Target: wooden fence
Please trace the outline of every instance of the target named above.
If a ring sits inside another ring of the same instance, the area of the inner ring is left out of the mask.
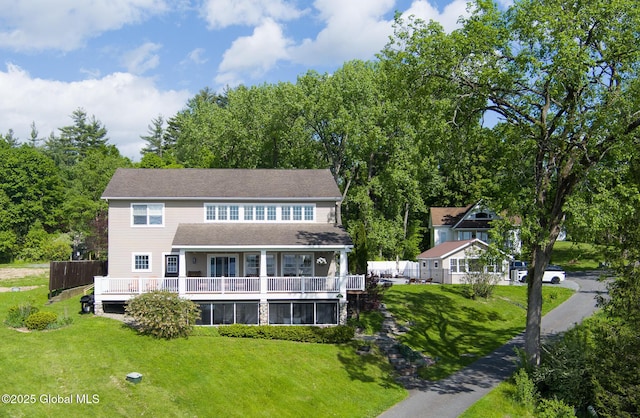
[[[94,276],[106,276],[108,272],[107,261],[50,261],[49,296],[50,298],[63,290],[95,283],[94,282]]]

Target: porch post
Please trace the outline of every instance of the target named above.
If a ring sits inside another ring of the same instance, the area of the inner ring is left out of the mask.
[[[186,294],[186,253],[185,249],[180,249],[179,258],[179,264],[178,262],[179,267],[178,282],[178,294],[182,296]]]
[[[262,299],[266,299],[267,289],[268,289],[267,282],[267,254],[266,250],[261,250],[260,255],[260,265],[259,269],[260,287],[260,291]]]
[[[268,286],[267,263],[267,250],[261,250],[260,255],[260,265],[259,269],[260,287],[259,319],[259,325],[268,325],[269,322],[268,317],[268,311],[267,292]]]
[[[186,275],[186,252],[184,249],[180,249],[179,257],[179,261],[178,266],[179,264],[179,277],[185,277]]]
[[[102,289],[103,280],[103,276],[94,276],[94,293],[95,297],[94,300],[94,314],[99,315],[103,314],[102,295],[103,290]]]
[[[339,276],[341,281],[340,290],[341,293],[346,294],[346,280],[348,273],[348,262],[347,253],[345,249],[340,250],[339,269],[340,267]]]
[[[339,312],[338,325],[345,325],[347,320],[347,284],[348,266],[348,262],[347,253],[345,249],[340,250],[339,281],[339,293],[344,296],[339,299]]]

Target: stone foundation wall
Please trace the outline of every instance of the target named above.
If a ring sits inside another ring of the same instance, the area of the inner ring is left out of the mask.
[[[347,323],[348,314],[347,305],[348,305],[346,301],[342,302],[342,300],[339,304],[338,321],[338,325],[346,325]]]
[[[268,325],[269,323],[268,310],[268,303],[266,302],[260,302],[259,307],[259,325]]]

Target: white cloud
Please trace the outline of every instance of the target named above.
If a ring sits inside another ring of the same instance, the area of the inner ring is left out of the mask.
[[[297,9],[295,5],[284,0],[206,0],[203,6],[201,13],[207,22],[210,29],[220,29],[234,25],[239,25],[256,26],[261,24],[265,18],[272,19],[278,21],[295,19],[301,16],[304,12]]]
[[[395,0],[352,0],[348,1],[338,0],[316,0],[313,5],[319,12],[319,19],[326,21],[326,27],[320,31],[315,39],[305,39],[298,45],[288,50],[294,62],[306,65],[315,65],[326,64],[335,65],[351,59],[370,59],[383,48],[392,32],[392,21],[386,20],[383,16],[393,10]]]
[[[202,48],[197,48],[191,51],[190,51],[187,57],[188,61],[192,62],[196,64],[202,64],[207,63],[208,59],[203,57],[206,51]]]
[[[403,16],[406,17],[413,15],[427,22],[431,20],[439,22],[446,32],[450,32],[460,27],[458,21],[461,16],[468,17],[467,6],[468,0],[454,0],[447,5],[441,12],[433,5],[428,1],[424,0],[415,0],[407,11],[403,12]]]
[[[266,19],[261,25],[255,28],[252,35],[236,39],[224,54],[218,69],[219,73],[214,80],[221,86],[239,84],[247,75],[254,79],[261,76],[276,65],[277,61],[289,58],[286,50],[291,41],[285,37],[280,26],[271,19]]]
[[[17,137],[24,141],[28,139],[30,134],[30,123],[35,123],[41,137],[48,137],[51,132],[59,135],[58,128],[72,124],[70,116],[78,107],[83,108],[89,116],[93,115],[104,124],[108,131],[109,142],[117,146],[122,154],[136,160],[140,158],[139,152],[144,144],[139,135],[146,135],[150,121],[160,114],[168,118],[183,108],[191,93],[184,90],[160,91],[149,78],[145,78],[126,73],[113,73],[98,79],[90,79],[73,82],[65,82],[33,78],[25,71],[15,65],[9,64],[6,71],[0,71],[0,112],[3,116],[0,122],[0,133],[13,129]]]
[[[168,7],[164,0],[96,0],[90,1],[58,0],[54,3],[48,0],[32,0],[28,1],[0,0],[0,9],[2,13],[0,17],[0,46],[18,51],[28,51],[50,49],[69,51],[79,48],[89,39],[107,31],[119,29],[125,25],[140,22],[149,16],[164,13]]]
[[[122,62],[125,68],[131,73],[139,75],[157,67],[160,61],[159,55],[155,53],[162,48],[162,45],[150,42],[148,42],[135,49],[124,54],[122,58]]]

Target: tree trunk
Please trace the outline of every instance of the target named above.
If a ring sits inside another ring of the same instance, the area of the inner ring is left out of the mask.
[[[560,230],[559,222],[556,220],[550,234],[548,243],[544,245],[534,245],[532,251],[532,263],[528,272],[527,319],[525,337],[525,352],[528,365],[536,367],[540,365],[541,355],[541,331],[542,309],[543,300],[542,295],[542,279],[545,271],[550,261],[552,251]]]
[[[527,313],[525,339],[525,350],[527,363],[531,366],[538,366],[540,363],[540,347],[542,308],[542,278],[544,271],[541,267],[546,264],[544,258],[543,251],[538,247],[533,249],[532,259],[533,261],[527,274],[528,289],[527,300],[528,304]]]

